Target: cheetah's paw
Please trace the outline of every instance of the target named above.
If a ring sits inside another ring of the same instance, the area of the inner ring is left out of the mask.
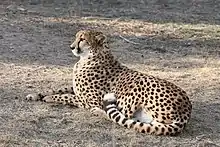
[[[40,100],[40,96],[37,94],[28,94],[25,99],[29,101],[35,101]]]
[[[93,115],[98,116],[102,116],[106,114],[105,111],[97,107],[93,107],[95,108],[90,109],[90,111]]]
[[[45,96],[42,100],[42,101],[47,102],[49,103],[54,102],[53,97],[51,96]]]

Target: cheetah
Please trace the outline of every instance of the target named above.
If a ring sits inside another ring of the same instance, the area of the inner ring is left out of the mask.
[[[108,45],[106,36],[102,32],[87,30],[82,30],[77,32],[75,40],[70,46],[74,55],[80,58],[78,62],[74,65],[73,72],[73,87],[64,91],[52,92],[52,95],[38,94],[34,97],[33,95],[28,95],[26,99],[40,99],[46,102],[57,102],[70,104],[88,109],[92,112],[99,112],[104,114],[111,120],[116,123],[129,129],[133,129],[139,132],[147,134],[164,135],[175,135],[181,132],[190,119],[192,108],[191,103],[185,91],[174,84],[165,80],[130,69],[115,59]]]

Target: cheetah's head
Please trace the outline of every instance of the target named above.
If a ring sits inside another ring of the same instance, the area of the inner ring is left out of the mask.
[[[74,55],[76,56],[83,57],[89,57],[87,56],[92,55],[104,49],[108,49],[106,36],[101,32],[100,32],[89,30],[82,30],[76,33],[76,37],[74,41],[70,46]]]

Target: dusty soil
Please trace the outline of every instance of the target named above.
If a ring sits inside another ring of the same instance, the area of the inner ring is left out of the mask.
[[[108,147],[113,146],[127,146],[131,147],[152,146],[200,146],[210,147],[220,146],[220,28],[220,2],[213,0],[159,0],[155,1],[145,0],[128,1],[120,0],[109,1],[101,0],[90,1],[86,0],[24,0],[16,1],[0,0],[0,146],[86,146]],[[116,57],[126,65],[136,70],[163,78],[175,83],[184,89],[188,94],[193,104],[193,111],[191,120],[183,133],[175,137],[145,135],[120,127],[105,119],[93,116],[88,111],[68,106],[25,101],[24,99],[27,94],[71,84],[72,68],[74,64],[78,59],[72,55],[69,45],[74,34],[81,29],[99,29],[108,35],[111,48]]]

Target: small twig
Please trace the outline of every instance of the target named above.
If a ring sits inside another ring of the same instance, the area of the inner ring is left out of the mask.
[[[129,40],[126,38],[120,35],[118,36],[127,42],[134,44],[136,44],[136,45],[141,43],[132,42],[134,41]]]

